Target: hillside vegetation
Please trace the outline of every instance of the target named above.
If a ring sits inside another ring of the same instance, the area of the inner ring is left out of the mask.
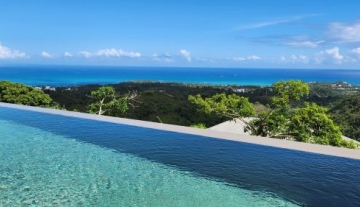
[[[222,93],[229,95],[234,94],[249,98],[249,102],[253,103],[258,114],[267,109],[270,103],[270,99],[274,94],[271,87],[249,86],[216,86],[193,84],[167,83],[153,82],[126,82],[111,85],[119,95],[124,95],[130,92],[136,91],[138,95],[136,99],[135,107],[131,107],[121,116],[127,118],[165,123],[187,126],[202,124],[206,127],[210,127],[226,120],[226,118],[217,116],[213,114],[207,114],[198,110],[197,106],[193,104],[188,100],[188,96],[200,94],[205,98]],[[336,83],[309,83],[309,94],[296,103],[292,103],[301,105],[305,102],[313,102],[320,106],[329,108],[329,113],[334,120],[335,124],[339,125],[344,135],[360,140],[358,135],[359,131],[358,109],[359,105],[354,95],[360,90],[358,88],[342,82]],[[88,107],[91,102],[91,92],[99,89],[101,85],[87,85],[75,87],[60,87],[55,90],[44,90],[54,101],[67,110],[72,110],[84,112],[88,112]]]
[[[352,96],[341,101],[333,107],[331,108],[330,112],[335,123],[341,127],[343,134],[347,136],[356,140],[360,141],[360,93],[357,94]]]

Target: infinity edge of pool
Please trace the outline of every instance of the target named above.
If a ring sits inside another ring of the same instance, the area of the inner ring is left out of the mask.
[[[186,134],[189,134],[212,138],[235,141],[267,146],[292,150],[301,151],[320,154],[341,157],[360,160],[360,150],[355,150],[344,148],[322,145],[305,143],[286,140],[268,138],[224,132],[200,129],[182,126],[145,121],[121,118],[106,116],[102,116],[91,114],[69,111],[46,108],[35,107],[29,106],[5,103],[0,102],[0,107],[10,108],[58,115],[85,119],[112,123],[135,126],[139,127],[155,129]]]

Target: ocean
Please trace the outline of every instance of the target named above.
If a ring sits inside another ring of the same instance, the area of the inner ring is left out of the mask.
[[[147,81],[170,82],[219,85],[252,85],[265,86],[270,85],[280,80],[298,79],[307,82],[332,82],[343,81],[355,85],[360,85],[360,70],[338,69],[276,69],[232,68],[209,68],[153,67],[133,67],[97,66],[0,66],[0,80],[8,80],[34,86],[72,86],[88,84],[110,84],[131,81]]]

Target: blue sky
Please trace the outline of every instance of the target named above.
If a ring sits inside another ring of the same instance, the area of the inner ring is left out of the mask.
[[[360,69],[360,0],[327,1],[319,0],[277,0],[267,1],[261,0],[241,1],[237,0],[225,1],[155,0],[151,1],[145,0],[120,1],[110,0],[105,1],[37,0],[32,1],[14,0],[1,0],[0,5],[0,64],[57,64],[155,66],[223,67],[292,68],[349,68]]]

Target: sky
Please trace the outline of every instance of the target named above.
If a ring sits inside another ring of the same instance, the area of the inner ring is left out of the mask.
[[[82,0],[35,0],[31,1],[17,0],[0,0],[0,65],[15,64],[87,65],[151,66],[210,67],[270,68],[331,68],[360,69],[360,0],[274,0],[270,1],[260,0],[224,0],[220,1],[186,0],[179,1],[173,0],[94,0],[88,1]]]

